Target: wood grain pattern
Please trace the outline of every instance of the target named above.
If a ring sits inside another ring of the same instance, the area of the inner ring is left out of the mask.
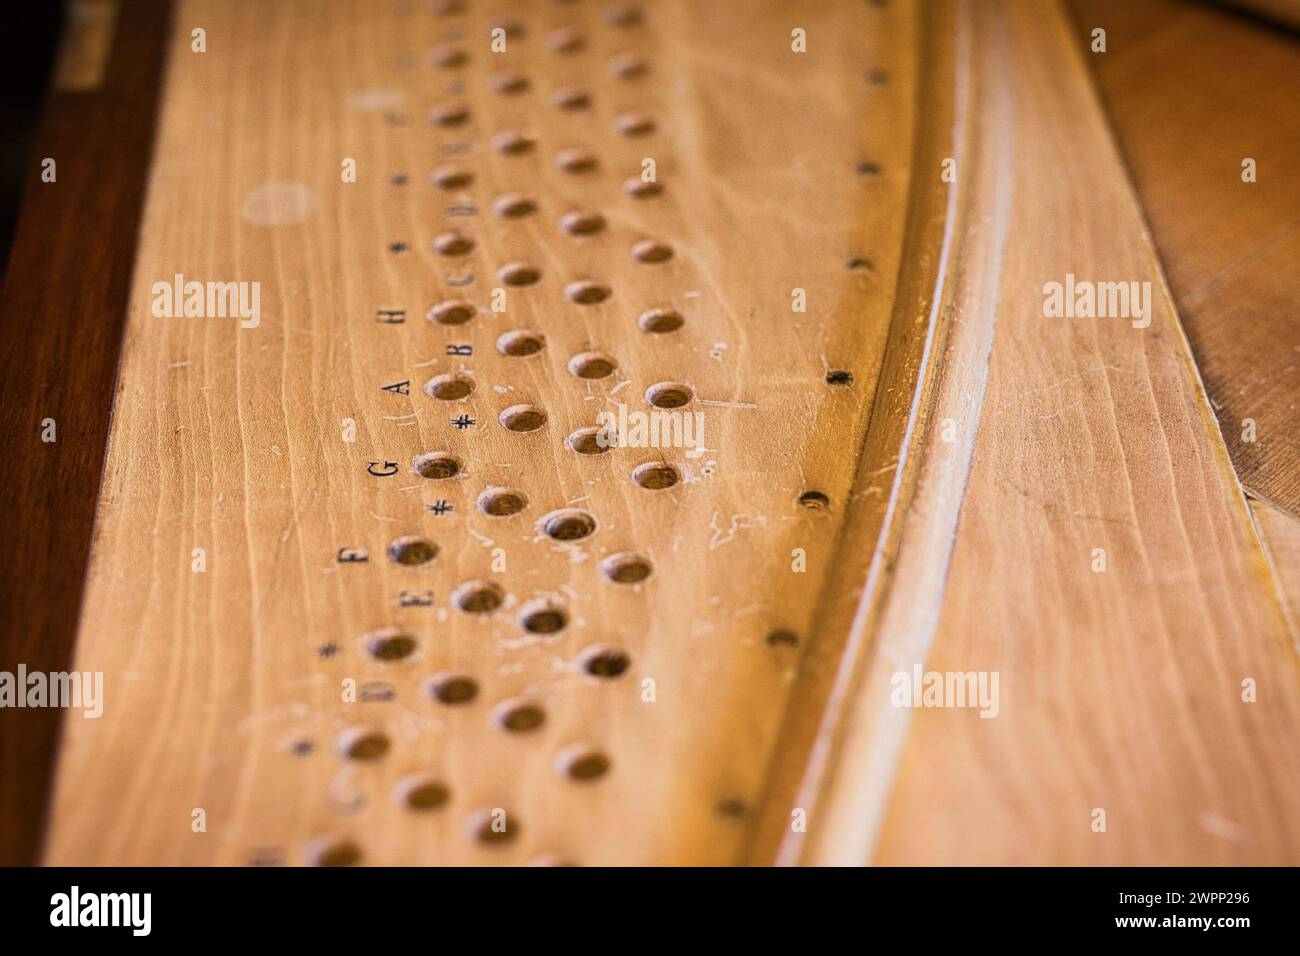
[[[106,672],[106,716],[68,723],[47,857],[50,863],[246,863],[350,859],[395,863],[582,862],[722,863],[742,859],[799,653],[778,630],[806,637],[846,498],[887,333],[908,189],[915,14],[910,7],[657,4],[639,23],[609,24],[599,8],[521,7],[505,54],[488,53],[489,19],[476,8],[448,17],[363,3],[239,5],[188,0],[176,15],[158,153],[134,282],[127,344],[76,667]],[[633,448],[581,457],[564,438],[619,400],[644,410],[643,392],[656,382],[685,382],[705,417],[706,456]],[[159,319],[150,314],[152,284],[181,272],[187,279],[262,282],[262,324],[242,331],[232,319]],[[249,222],[249,197],[270,182],[315,210],[301,222],[267,227]],[[562,507],[587,509],[599,524],[590,540],[562,545],[538,530],[541,517]],[[487,617],[455,610],[452,591],[475,578],[499,582],[508,603]],[[599,560],[630,549],[653,561],[654,576],[633,588],[603,579]],[[367,659],[362,636],[389,626],[416,637],[416,653],[397,663]],[[601,780],[576,783],[555,768],[571,746],[586,743],[612,761]],[[520,606],[540,598],[562,605],[570,623],[550,638],[521,631]],[[403,808],[398,788],[413,773],[447,786],[446,806],[425,814]],[[538,266],[540,283],[507,290],[505,314],[489,311],[497,268],[515,259]],[[479,695],[459,708],[430,700],[425,682],[446,671],[472,676]],[[401,535],[423,535],[441,549],[430,567],[399,567],[384,552]],[[475,498],[492,485],[518,489],[529,501],[522,515],[495,519],[476,510]],[[624,649],[632,664],[616,681],[584,674],[583,653],[603,643]],[[529,734],[504,731],[497,708],[522,696],[544,709],[545,725]],[[607,380],[582,381],[565,370],[571,356],[594,349],[615,357],[619,370]],[[457,480],[427,481],[410,473],[413,457],[440,450],[465,464]],[[476,383],[468,401],[438,402],[419,388],[427,378],[458,371]],[[663,457],[682,474],[675,488],[649,492],[629,480],[634,467]],[[354,727],[383,731],[389,752],[371,762],[339,756]],[[467,829],[492,808],[504,808],[517,838],[483,846]],[[543,406],[549,421],[537,433],[511,433],[496,418],[517,402]],[[423,313],[445,298],[468,298],[478,312],[464,327],[429,323]],[[556,223],[573,208],[601,211],[608,228],[586,239],[564,235]],[[526,359],[499,354],[497,337],[522,328],[545,337],[545,350]],[[565,300],[565,283],[583,278],[608,283],[609,302],[585,307]],[[671,334],[643,333],[637,316],[656,306],[680,310],[686,325]],[[663,195],[635,200],[621,186],[654,157]],[[387,681],[395,700],[342,703],[340,683]],[[473,252],[448,264],[430,244],[451,227],[475,239]],[[472,171],[473,184],[445,195],[428,182],[431,168],[449,164]],[[496,217],[493,200],[515,191],[533,198],[538,211],[517,220]],[[557,152],[589,148],[600,168],[578,176],[555,168]],[[671,261],[647,266],[628,253],[644,237],[672,244]],[[502,156],[491,139],[512,129],[537,138],[531,153]],[[616,134],[619,115],[644,112],[658,125],[644,138]],[[584,87],[592,107],[569,112],[552,105],[554,89]],[[492,89],[496,72],[518,69],[532,89],[513,97]],[[429,126],[430,112],[457,103],[469,109],[462,127]],[[400,590],[433,588],[434,608],[398,608]],[[645,58],[644,75],[610,78],[620,53]],[[376,324],[376,309],[407,309],[404,326]],[[477,216],[448,218],[448,201],[472,198]],[[341,547],[367,549],[368,564],[337,564]],[[189,29],[207,28],[208,53],[190,53]],[[367,475],[370,461],[401,463],[391,479]],[[358,183],[339,182],[343,158],[357,159]],[[793,27],[807,29],[809,53],[791,52]],[[805,491],[825,493],[829,508],[800,506]],[[447,357],[449,343],[473,343],[473,358]],[[808,312],[792,313],[792,289],[807,290]],[[192,809],[206,810],[207,832],[191,833]],[[463,433],[448,422],[463,411],[478,421]],[[340,440],[342,419],[357,422],[356,443]],[[456,510],[439,518],[425,508],[442,498]],[[793,549],[805,549],[807,572],[792,572]],[[205,549],[206,572],[192,572],[193,548]],[[380,388],[410,378],[409,398]],[[830,370],[850,372],[851,384],[827,383]]]
[[[67,669],[77,626],[131,274],[153,132],[167,4],[153,0],[125,3],[102,85],[92,93],[52,93],[33,151],[22,209],[0,299],[0,533],[8,553],[0,567],[0,670],[14,674],[20,663],[35,672]],[[61,716],[58,710],[4,708],[0,716],[0,865],[34,863],[45,816]],[[41,181],[44,158],[55,159],[56,181]],[[47,419],[53,419],[57,442],[43,442]]]

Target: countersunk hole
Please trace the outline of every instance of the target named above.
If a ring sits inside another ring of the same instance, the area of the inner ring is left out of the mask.
[[[517,71],[505,70],[493,74],[489,81],[491,88],[496,92],[506,95],[516,95],[527,91],[530,87],[530,82],[527,77]]]
[[[565,509],[550,513],[542,519],[542,528],[548,536],[557,541],[575,541],[588,537],[596,530],[597,524],[595,517],[588,512],[580,509]]]
[[[643,21],[643,12],[639,5],[631,3],[614,3],[609,6],[606,12],[606,20],[609,25],[619,28],[625,28],[640,25]]]
[[[451,257],[457,257],[466,255],[474,249],[475,243],[473,239],[457,231],[448,231],[436,236],[433,241],[433,248],[440,255]]]
[[[535,212],[537,207],[535,202],[529,197],[516,193],[509,193],[501,196],[496,199],[493,205],[494,213],[504,218],[518,218]]]
[[[749,817],[750,812],[746,803],[739,798],[731,797],[719,801],[715,806],[715,812],[722,817],[734,821],[740,821]]]
[[[621,134],[627,136],[641,136],[650,134],[654,131],[656,125],[654,119],[647,114],[638,112],[627,112],[615,117],[615,129]]]
[[[412,535],[407,535],[395,539],[390,545],[388,551],[390,558],[397,563],[410,566],[427,563],[435,558],[438,552],[437,546],[428,540]]]
[[[513,357],[525,357],[537,354],[544,349],[544,340],[540,335],[526,330],[518,330],[505,333],[499,337],[496,344],[498,349],[502,354]]]
[[[481,810],[471,815],[468,825],[469,832],[479,843],[488,846],[502,845],[511,842],[519,836],[520,828],[516,816],[499,808]]]
[[[512,286],[526,286],[534,284],[540,280],[540,271],[533,265],[519,261],[513,261],[502,266],[498,271],[498,277],[506,284]]]
[[[450,69],[464,65],[469,58],[463,49],[444,44],[440,44],[432,49],[429,54],[430,63],[437,68]]]
[[[641,487],[650,490],[662,490],[671,487],[677,483],[679,479],[678,471],[673,466],[660,462],[650,462],[637,466],[632,473],[632,480]]]
[[[585,38],[581,31],[573,27],[561,27],[549,32],[546,37],[546,44],[553,52],[568,54],[579,52],[585,47]]]
[[[606,645],[597,645],[586,650],[583,654],[581,660],[584,671],[591,676],[607,679],[617,678],[629,669],[631,662],[627,654],[619,648]]]
[[[460,585],[453,594],[453,602],[463,612],[473,614],[487,614],[496,610],[503,604],[505,596],[503,589],[493,582],[481,580],[473,580]]]
[[[551,102],[557,107],[564,110],[576,110],[589,108],[591,104],[590,94],[584,89],[576,86],[567,86],[555,89],[551,94]]]
[[[521,492],[503,488],[489,488],[480,494],[477,503],[480,510],[489,516],[498,517],[506,517],[514,515],[524,510],[527,504],[527,497]]]
[[[460,167],[447,165],[438,167],[431,171],[430,175],[433,182],[437,187],[446,190],[458,189],[469,185],[473,180],[473,172]]]
[[[648,404],[658,408],[667,409],[679,408],[690,403],[693,397],[690,387],[681,383],[663,382],[650,386],[645,393],[645,398]]]
[[[414,652],[417,643],[415,638],[395,629],[384,629],[364,636],[364,645],[367,652],[373,658],[383,661],[394,661],[407,658]]]
[[[624,182],[624,191],[634,198],[650,198],[660,195],[662,191],[662,184],[656,181],[647,182],[638,177],[631,177]]]
[[[765,640],[769,647],[794,647],[798,646],[799,640],[797,633],[789,629],[782,628],[770,631],[767,635]]]
[[[436,106],[430,111],[429,120],[433,125],[448,128],[463,126],[470,119],[470,112],[467,107],[457,104]]]
[[[642,556],[633,552],[618,552],[604,559],[600,565],[601,572],[612,582],[623,584],[639,584],[651,576],[653,568],[649,560]]]
[[[606,222],[602,214],[592,211],[571,211],[563,216],[560,223],[562,229],[572,235],[589,235],[600,231],[605,228]]]
[[[828,385],[837,386],[848,386],[852,384],[853,376],[851,372],[844,370],[831,370],[827,372],[825,379]]]
[[[450,797],[450,792],[447,786],[433,777],[423,774],[415,774],[407,777],[398,782],[394,790],[397,801],[409,809],[418,812],[436,810],[446,805]]]
[[[474,700],[478,692],[478,685],[471,677],[453,674],[435,676],[428,685],[428,693],[437,702],[448,705],[466,704]]]
[[[579,304],[597,304],[605,301],[612,293],[608,286],[593,281],[581,280],[569,283],[565,287],[565,295],[573,302]]]
[[[448,300],[437,304],[430,308],[426,315],[427,319],[438,324],[449,325],[461,325],[471,320],[476,315],[476,310],[472,303],[461,300]]]
[[[636,242],[631,249],[631,254],[639,262],[649,264],[661,263],[671,258],[673,254],[672,248],[666,244],[655,240],[646,239]]]
[[[525,733],[539,729],[545,722],[545,712],[537,703],[523,699],[511,699],[499,705],[496,711],[496,720],[503,729],[515,733]]]
[[[555,634],[564,629],[568,622],[568,615],[564,609],[545,599],[536,599],[526,603],[521,610],[519,617],[520,626],[526,631],[533,634]]]
[[[583,352],[572,356],[567,364],[568,369],[574,376],[584,379],[599,379],[607,377],[615,371],[617,363],[613,358],[605,354],[596,352]]]
[[[881,169],[877,163],[869,161],[862,161],[857,164],[855,168],[858,175],[871,176],[879,175]]]
[[[561,774],[576,782],[589,782],[598,779],[606,774],[610,767],[610,760],[605,754],[582,745],[576,745],[566,749],[557,757],[556,766]]]
[[[556,166],[563,171],[571,173],[581,173],[593,170],[598,166],[598,158],[589,150],[581,148],[568,148],[557,153],[554,161]]]
[[[797,500],[800,506],[810,510],[819,511],[826,510],[830,504],[830,500],[827,495],[819,491],[804,491]]]
[[[465,375],[458,373],[445,373],[432,378],[425,383],[424,390],[432,398],[447,401],[456,401],[466,399],[474,390],[474,384],[472,379]]]
[[[608,65],[609,72],[620,79],[629,80],[643,76],[648,71],[648,65],[642,57],[631,53],[621,53],[611,58]]]
[[[461,460],[447,452],[429,452],[416,457],[412,463],[414,472],[423,478],[438,480],[450,479],[459,474],[463,467]]]
[[[641,314],[638,320],[638,324],[643,331],[654,333],[669,333],[681,328],[685,321],[682,315],[674,310],[665,308],[655,308]]]
[[[355,727],[344,731],[338,739],[338,747],[340,754],[350,759],[365,761],[376,760],[386,754],[389,748],[389,739],[381,730]]]
[[[500,413],[499,420],[503,427],[514,432],[528,432],[537,430],[543,427],[547,420],[546,412],[535,405],[519,404],[508,407]]]
[[[309,865],[327,867],[352,866],[360,862],[362,854],[356,843],[350,839],[332,836],[315,838],[308,846],[304,855]]]
[[[846,260],[845,264],[846,268],[852,271],[863,270],[873,270],[872,262],[864,257],[856,256]]]
[[[522,155],[532,150],[535,146],[535,140],[518,131],[509,130],[496,134],[492,139],[492,145],[495,150],[506,155]]]
[[[587,427],[573,431],[566,440],[568,447],[578,454],[587,455],[595,455],[604,453],[610,450],[612,444],[602,445],[600,439],[600,429],[595,427]]]

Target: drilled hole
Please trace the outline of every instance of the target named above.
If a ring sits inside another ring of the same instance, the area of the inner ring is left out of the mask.
[[[547,420],[546,413],[540,407],[524,404],[519,404],[507,408],[500,413],[499,420],[503,427],[514,432],[528,432],[537,430],[543,427]]]
[[[627,136],[643,136],[652,133],[655,129],[655,121],[648,114],[637,112],[621,113],[615,120],[615,128],[621,134]]]
[[[825,379],[828,384],[834,386],[848,386],[852,384],[853,377],[851,372],[844,370],[831,370],[827,372]]]
[[[826,510],[830,504],[830,500],[827,495],[819,491],[806,491],[798,497],[798,504],[802,507],[810,510],[819,511]]]
[[[499,337],[496,344],[498,349],[502,354],[513,357],[525,357],[537,354],[544,349],[544,341],[540,335],[529,331],[519,330],[505,333]]]
[[[612,582],[623,584],[637,584],[649,578],[653,570],[650,561],[642,556],[633,552],[621,552],[611,555],[602,561],[600,567],[603,574]]]
[[[694,395],[689,386],[679,383],[664,382],[650,386],[645,393],[645,398],[648,404],[658,408],[667,409],[679,408],[690,403]]]
[[[405,659],[413,653],[417,643],[415,637],[393,629],[386,629],[366,635],[364,642],[365,649],[370,656],[380,661],[393,661]]]
[[[750,812],[748,806],[743,800],[734,797],[721,800],[715,806],[716,813],[723,818],[733,821],[740,821],[748,818]]]
[[[607,377],[615,371],[617,364],[613,358],[605,354],[594,352],[585,352],[573,355],[567,364],[568,369],[574,376],[585,379],[599,379]]]
[[[495,517],[508,517],[523,511],[527,504],[527,499],[521,492],[502,488],[492,488],[484,491],[479,497],[477,503],[480,510],[486,514]]]
[[[671,487],[677,483],[679,479],[678,471],[672,466],[664,463],[652,462],[637,466],[632,473],[633,481],[641,487],[650,490],[661,490]]]
[[[438,552],[437,546],[428,540],[412,535],[398,537],[390,545],[388,551],[390,558],[397,563],[409,566],[427,563],[435,558]]]
[[[773,630],[766,635],[766,642],[769,646],[776,647],[794,647],[798,645],[799,641],[797,633],[792,630],[783,628]]]
[[[665,308],[655,308],[641,314],[638,320],[638,324],[643,331],[654,333],[669,333],[681,328],[685,321],[684,317],[674,310]]]
[[[846,260],[845,267],[851,271],[869,271],[873,269],[871,261],[863,257],[855,256]]]
[[[471,677],[460,675],[441,675],[432,679],[428,688],[429,695],[439,703],[450,705],[466,704],[474,700],[478,692],[478,685]]]
[[[470,119],[470,112],[468,108],[459,104],[450,104],[435,107],[430,111],[429,120],[435,126],[446,128],[452,128],[464,125]]]
[[[602,444],[600,437],[601,429],[594,427],[589,427],[576,430],[570,434],[566,440],[567,446],[578,454],[589,455],[595,455],[604,453],[610,450],[611,444]]]
[[[638,177],[633,177],[626,180],[623,187],[626,193],[637,199],[654,197],[662,194],[662,184],[656,181],[647,182]]]
[[[533,213],[537,207],[535,202],[527,196],[515,193],[501,195],[494,201],[493,208],[495,213],[504,218],[518,218]]]
[[[564,215],[560,222],[562,229],[572,235],[589,235],[601,231],[606,225],[605,219],[600,213],[592,211],[572,211]]]
[[[474,390],[474,382],[468,376],[458,373],[445,373],[430,379],[424,386],[425,392],[431,397],[446,401],[456,401],[466,399]]]
[[[486,846],[495,846],[510,843],[519,836],[520,827],[514,814],[496,808],[492,810],[481,810],[471,816],[468,827],[470,833],[478,842]]]
[[[606,774],[610,767],[610,759],[599,751],[579,746],[568,749],[560,755],[557,761],[558,768],[563,775],[576,782],[589,782],[598,779]]]
[[[395,788],[397,801],[412,811],[421,812],[436,810],[446,805],[450,797],[449,787],[429,776],[420,774],[410,776],[400,781]]]
[[[598,160],[594,153],[586,149],[578,148],[571,148],[560,151],[555,158],[555,165],[561,170],[571,173],[582,173],[594,170],[598,165]]]
[[[639,262],[647,264],[654,264],[666,261],[672,257],[673,253],[671,247],[664,243],[647,239],[639,241],[632,246],[631,251],[632,256]]]
[[[330,836],[317,838],[306,849],[305,857],[308,865],[327,867],[352,866],[360,862],[362,854],[356,843],[350,839]]]
[[[437,187],[446,190],[458,189],[469,185],[473,180],[473,173],[461,167],[449,166],[441,166],[434,169],[430,175],[433,182]]]
[[[539,729],[545,722],[545,711],[534,702],[523,700],[510,700],[502,703],[497,709],[496,720],[503,729],[513,733],[525,733]]]
[[[510,70],[505,70],[493,74],[489,81],[491,88],[496,92],[506,95],[516,95],[527,91],[530,87],[530,81],[521,72]]]
[[[349,759],[364,761],[376,760],[386,754],[390,745],[388,737],[382,731],[366,728],[349,728],[340,735],[338,742],[339,753]]]
[[[450,69],[462,66],[468,61],[468,56],[463,49],[445,44],[441,44],[433,48],[429,54],[429,62],[437,68]]]
[[[510,39],[517,39],[523,37],[526,33],[526,28],[523,22],[517,19],[509,17],[504,17],[491,20],[489,29],[494,30],[498,29],[502,30],[505,36]]]
[[[578,509],[566,509],[549,514],[542,519],[542,528],[547,535],[556,541],[575,541],[588,537],[596,530],[597,524],[595,517],[588,512]]]
[[[610,59],[608,67],[611,74],[621,79],[628,80],[643,76],[648,71],[648,65],[644,59],[636,54],[626,53],[621,53]]]
[[[880,175],[881,168],[877,163],[869,161],[862,161],[857,164],[856,171],[859,175],[870,176]]]
[[[546,37],[546,43],[549,49],[558,53],[571,54],[581,51],[585,46],[585,37],[579,30],[573,27],[562,27],[549,32]]]
[[[486,614],[495,611],[503,604],[505,596],[503,589],[493,582],[478,580],[463,583],[453,594],[453,601],[462,612],[473,614]]]
[[[475,243],[473,239],[456,231],[450,231],[437,235],[433,241],[433,249],[440,255],[451,257],[460,257],[468,254],[473,250]]]
[[[564,609],[544,600],[536,600],[527,603],[521,610],[519,618],[520,626],[526,631],[533,634],[556,634],[568,624],[568,616]]]
[[[580,304],[597,304],[605,301],[611,293],[609,287],[593,281],[583,280],[569,283],[565,287],[565,294],[572,302]]]
[[[555,89],[551,94],[551,102],[558,108],[570,111],[589,108],[591,104],[590,94],[584,89],[579,87],[569,86]]]
[[[597,646],[588,649],[582,656],[582,666],[585,672],[592,676],[605,679],[611,679],[619,677],[629,669],[631,661],[627,654],[620,649],[608,646]]]
[[[511,262],[502,266],[498,271],[498,275],[502,282],[511,286],[526,286],[534,284],[540,280],[540,271],[536,267],[524,262]]]
[[[461,460],[447,452],[431,452],[415,457],[412,463],[415,473],[426,479],[443,480],[452,478],[459,474],[463,467]]]
[[[438,324],[449,325],[461,325],[471,320],[476,315],[476,309],[471,303],[461,300],[448,300],[437,304],[430,308],[426,316],[429,320]]]
[[[508,130],[495,135],[492,140],[492,145],[495,150],[506,155],[522,155],[532,150],[535,146],[535,140],[518,131]]]
[[[609,25],[619,28],[626,28],[638,25],[643,22],[643,12],[638,5],[631,3],[613,3],[606,9],[606,20]]]

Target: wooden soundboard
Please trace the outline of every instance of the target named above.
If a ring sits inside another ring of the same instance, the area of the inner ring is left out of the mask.
[[[103,716],[18,714],[0,737],[6,856],[59,864],[1258,864],[1300,860],[1300,642],[1285,600],[1300,554],[1262,545],[1135,192],[1091,73],[1087,10],[1021,0],[861,3],[544,3],[186,0],[122,5],[106,70],[69,70],[128,125],[145,123],[150,30],[161,53],[156,129],[120,145],[121,178],[143,195],[137,234],[100,269],[122,285],[120,360],[112,320],[86,352],[71,335],[95,315],[58,316],[18,278],[115,236],[71,237],[54,253],[20,233],[4,300],[5,360],[34,370],[0,397],[28,475],[7,493],[3,531],[28,561],[0,578],[15,603],[3,660],[104,675]],[[1071,277],[1151,283],[1147,320],[1045,316],[1044,285]],[[996,674],[994,708],[898,706],[898,674]],[[94,163],[82,151],[34,201],[66,219],[94,200]],[[70,350],[97,361],[77,405],[49,413],[79,381],[50,372]],[[62,322],[31,346],[13,326],[22,308]],[[1294,436],[1268,428],[1258,451],[1284,463]],[[1295,532],[1285,507],[1277,512],[1276,542]],[[44,418],[59,422],[57,443],[38,440]],[[1222,190],[1249,188],[1228,168]]]

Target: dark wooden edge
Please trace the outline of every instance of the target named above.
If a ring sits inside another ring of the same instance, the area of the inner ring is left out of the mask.
[[[76,634],[113,401],[136,247],[154,138],[170,0],[122,0],[104,85],[90,93],[51,92],[36,139],[0,303],[0,536],[5,552],[0,564],[0,672],[68,670]],[[0,709],[0,865],[37,863],[63,713],[57,709]],[[41,182],[41,163],[46,156],[56,161],[57,181]],[[43,420],[54,419],[57,442],[42,441]]]

